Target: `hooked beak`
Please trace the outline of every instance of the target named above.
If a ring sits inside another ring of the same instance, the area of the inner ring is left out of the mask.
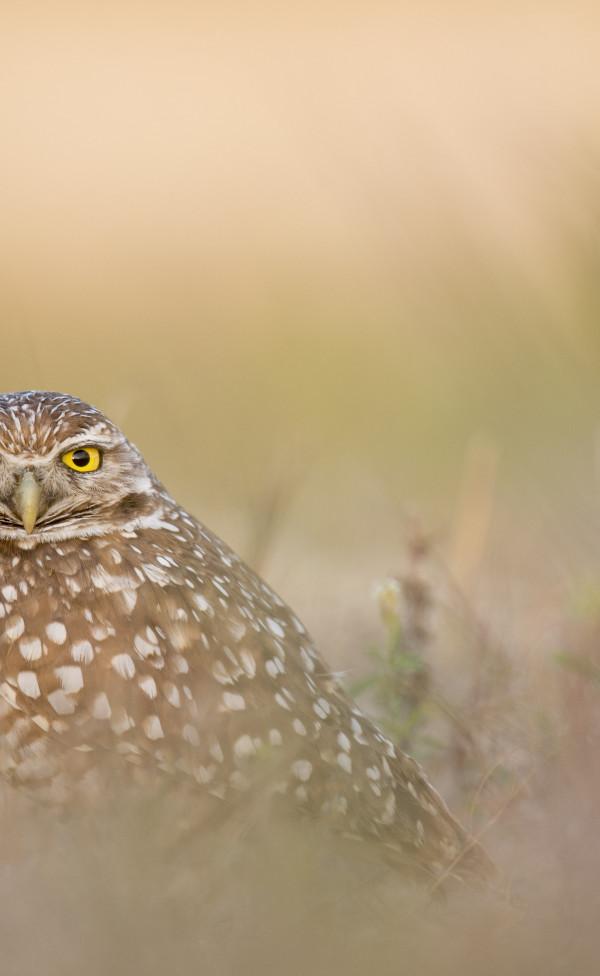
[[[14,495],[14,507],[22,522],[27,534],[31,534],[39,517],[46,507],[43,503],[42,490],[32,471],[25,471],[21,476]]]

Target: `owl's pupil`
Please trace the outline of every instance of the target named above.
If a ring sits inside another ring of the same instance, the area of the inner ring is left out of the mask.
[[[88,452],[84,449],[80,449],[73,452],[72,456],[72,460],[75,465],[79,467],[85,467],[90,461],[90,456]]]

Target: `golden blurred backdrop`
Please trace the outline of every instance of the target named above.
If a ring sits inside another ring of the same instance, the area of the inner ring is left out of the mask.
[[[597,516],[598,385],[600,370],[598,251],[600,61],[597,50],[600,11],[587,2],[406,5],[390,3],[155,3],[24,3],[3,10],[0,40],[2,151],[0,161],[1,389],[46,388],[72,392],[98,405],[120,422],[173,493],[249,557],[270,564],[263,569],[323,637],[337,639],[349,586],[366,604],[369,579],[394,568],[406,511],[416,509],[448,546],[458,572],[508,550],[506,570],[547,565],[538,548],[565,518],[580,537],[577,558],[597,558],[588,527]],[[461,508],[480,467],[489,473],[487,515],[472,554],[461,554]],[[285,511],[264,555],[254,527],[276,502]],[[326,607],[335,608],[326,635],[319,631]]]
[[[382,639],[371,583],[403,567],[407,521],[432,533],[456,586],[513,658],[507,698],[525,675],[541,715],[535,733],[522,732],[532,715],[531,702],[509,718],[512,756],[540,735],[540,764],[545,764],[547,740],[583,710],[575,694],[553,726],[559,670],[549,663],[570,628],[573,590],[593,647],[599,618],[600,350],[600,6],[581,0],[395,3],[390,0],[307,0],[303,3],[107,0],[86,3],[28,0],[2,8],[0,34],[0,390],[56,389],[88,399],[120,423],[172,494],[252,562],[296,609],[336,667],[361,670],[368,641]],[[523,852],[548,810],[539,797],[505,828],[514,864],[528,864]],[[554,814],[540,859],[558,849],[573,822],[571,812]],[[542,662],[532,678],[528,654]]]

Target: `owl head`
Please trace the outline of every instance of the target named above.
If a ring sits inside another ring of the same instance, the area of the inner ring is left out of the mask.
[[[94,407],[68,395],[51,392],[29,391],[0,395],[0,539],[35,542],[101,535],[130,523],[138,524],[155,513],[159,486],[138,451],[112,422]]]

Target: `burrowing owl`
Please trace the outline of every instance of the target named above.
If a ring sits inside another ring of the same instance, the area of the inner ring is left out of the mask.
[[[186,782],[222,801],[224,813],[260,784],[264,795],[343,836],[372,842],[385,858],[420,870],[427,876],[478,869],[487,859],[454,819],[417,764],[399,750],[358,709],[328,669],[304,627],[288,606],[228,547],[173,500],[120,430],[97,409],[70,396],[43,391],[0,395],[0,770],[12,784],[61,803],[83,789],[109,759],[134,776],[150,769],[152,776]]]

